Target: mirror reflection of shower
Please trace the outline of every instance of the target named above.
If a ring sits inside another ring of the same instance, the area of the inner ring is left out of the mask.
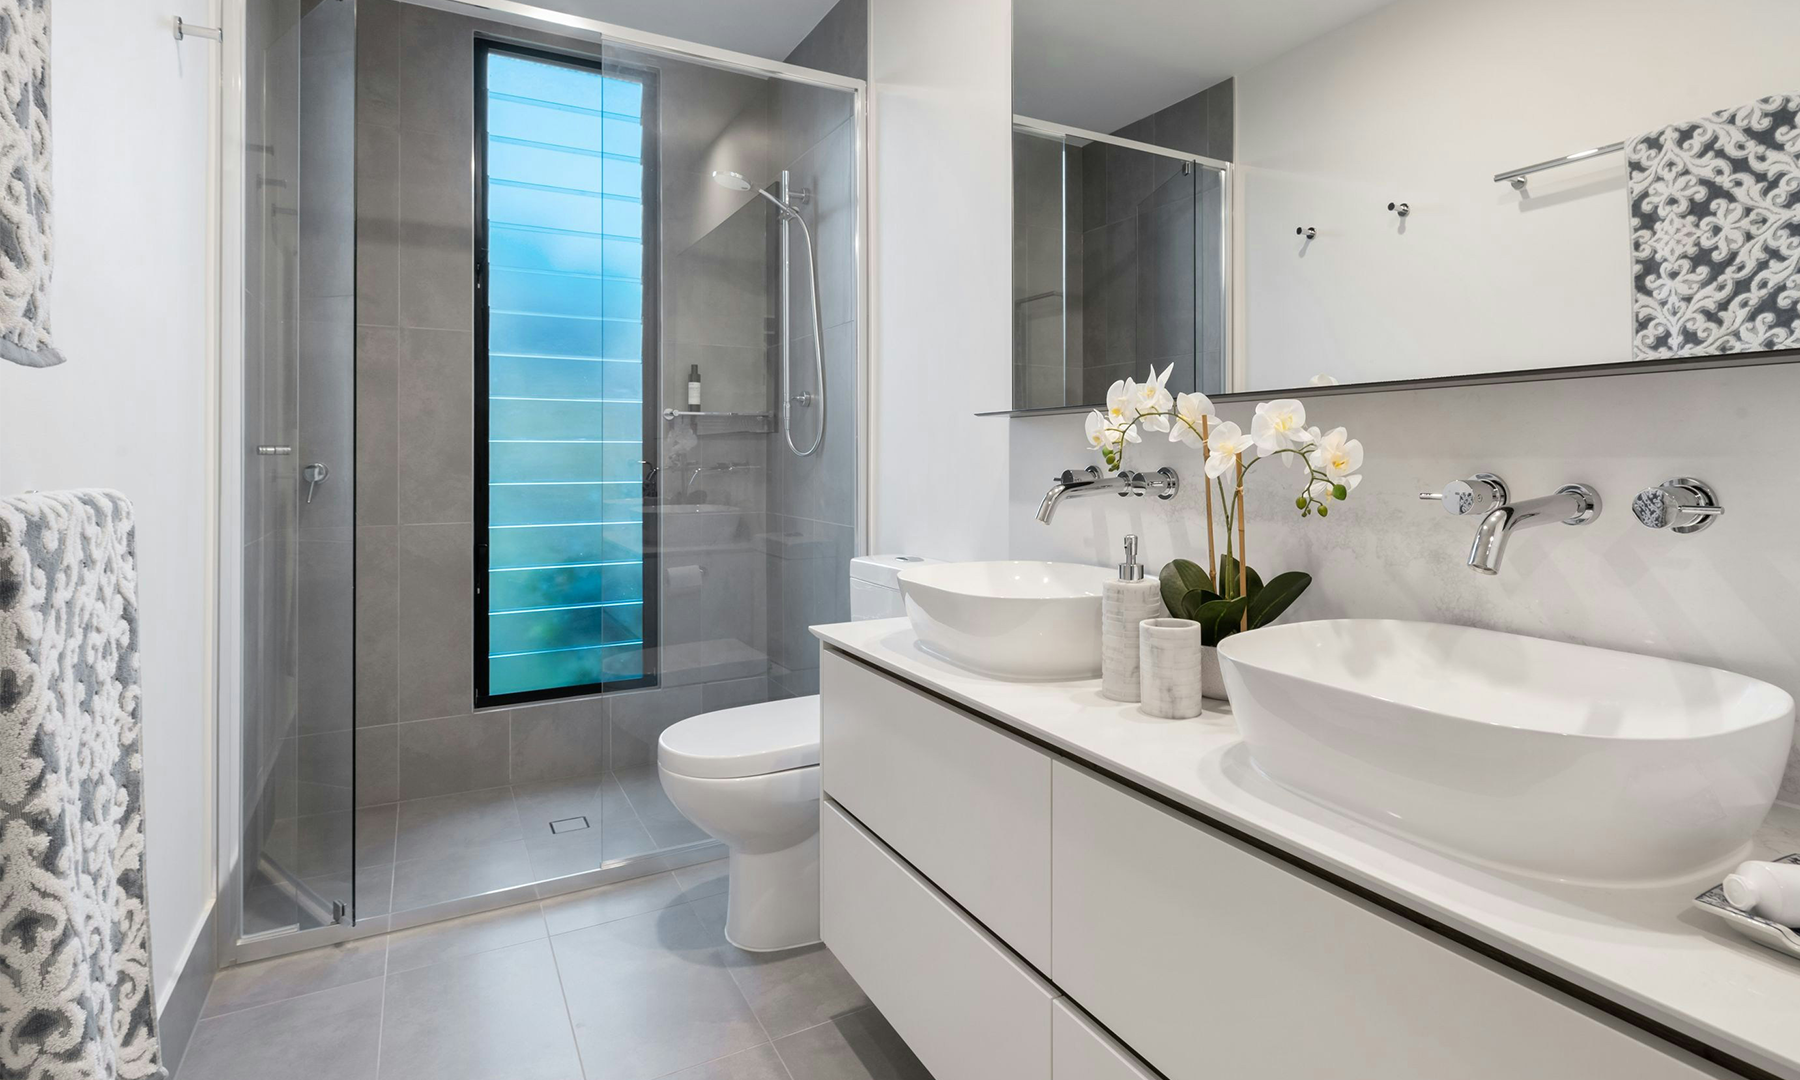
[[[779,179],[779,197],[762,188],[754,190],[778,209],[781,225],[780,241],[781,279],[781,422],[784,436],[792,452],[803,457],[813,454],[823,442],[827,413],[823,351],[822,311],[818,288],[818,262],[810,229],[797,208],[811,197],[806,190],[790,191],[789,171],[783,169]],[[792,388],[791,280],[789,222],[800,224],[807,252],[815,361],[815,382],[820,411],[818,428],[814,441],[804,450],[799,448],[793,437],[792,406],[810,407],[814,398],[810,392],[794,394]],[[753,184],[740,172],[715,170],[710,173],[713,181],[726,189],[741,192],[753,190]]]

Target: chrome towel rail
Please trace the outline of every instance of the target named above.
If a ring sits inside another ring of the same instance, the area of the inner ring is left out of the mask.
[[[1625,149],[1625,143],[1621,141],[1587,149],[1520,168],[1496,174],[1493,179],[1496,183],[1508,181],[1515,190],[1522,190],[1526,185],[1526,176],[1601,155],[1619,152]]]
[[[188,37],[194,37],[223,42],[224,36],[222,28],[204,26],[185,22],[179,15],[174,17],[174,37],[178,42]]]

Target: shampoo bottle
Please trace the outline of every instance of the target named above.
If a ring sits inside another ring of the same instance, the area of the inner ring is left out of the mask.
[[[1119,567],[1118,579],[1103,582],[1102,611],[1102,696],[1118,701],[1135,702],[1141,701],[1139,624],[1144,620],[1166,616],[1158,581],[1147,578],[1137,556],[1138,538],[1129,534],[1124,540],[1125,560]]]
[[[701,407],[701,377],[697,364],[691,364],[687,385],[687,406],[690,411],[699,411]]]

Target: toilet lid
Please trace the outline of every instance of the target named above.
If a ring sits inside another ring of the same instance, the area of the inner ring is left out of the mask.
[[[820,735],[819,699],[817,695],[767,702],[706,713],[682,720],[667,728],[659,738],[659,764],[669,772],[696,778],[733,778],[763,775],[818,764]]]

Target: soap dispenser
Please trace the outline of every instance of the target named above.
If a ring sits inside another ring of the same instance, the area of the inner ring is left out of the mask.
[[[1158,581],[1145,575],[1144,568],[1138,560],[1138,539],[1134,534],[1124,537],[1125,561],[1119,565],[1118,579],[1103,582],[1102,609],[1102,695],[1115,701],[1136,702],[1141,701],[1139,624],[1144,620],[1166,616]]]

